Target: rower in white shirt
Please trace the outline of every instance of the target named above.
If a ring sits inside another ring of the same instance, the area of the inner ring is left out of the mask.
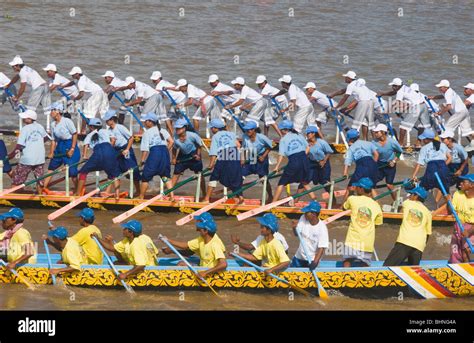
[[[330,110],[330,103],[327,95],[321,92],[316,89],[316,84],[313,82],[307,82],[307,84],[302,88],[306,90],[306,94],[310,102],[316,106],[318,114],[316,114],[316,122],[320,133],[322,133],[322,124],[327,124],[328,114],[328,110]],[[333,102],[333,106],[337,106],[337,102]]]
[[[231,105],[235,103],[239,100],[240,96],[239,92],[232,87],[224,83],[220,82],[218,75],[213,74],[208,77],[208,82],[212,88],[211,95],[215,97],[219,97],[222,102],[224,103],[224,107],[227,105]],[[232,119],[232,117],[227,110],[223,108],[221,112],[221,119],[230,120]],[[240,115],[240,111],[237,107],[234,111],[235,115]]]
[[[117,77],[113,71],[107,70],[102,76],[107,86],[106,86],[104,90],[108,97],[108,99],[110,102],[114,95],[114,89],[121,87],[126,87],[127,85],[125,81]],[[128,102],[134,99],[135,95],[135,91],[132,89],[125,89],[124,91],[120,91],[117,95],[121,97],[124,102]],[[124,106],[120,106],[119,110],[117,112],[118,123],[123,125],[127,111]]]
[[[467,98],[464,101],[464,103],[467,109],[471,109],[473,107],[474,101],[474,83],[468,83],[468,84],[464,86],[464,94]]]
[[[10,84],[11,80],[4,73],[0,72],[0,104],[3,105],[6,101],[10,101],[9,102],[14,110],[14,111],[18,112],[19,110],[17,105],[10,97],[5,90],[5,87]],[[11,94],[15,95],[16,93],[16,88],[13,84],[9,89]]]
[[[168,117],[172,120],[178,120],[181,116],[166,93],[163,92],[164,87],[175,88],[175,85],[168,81],[163,79],[160,71],[154,71],[150,78],[155,86],[155,90],[161,92],[163,99],[167,99],[170,104],[168,112]],[[187,108],[184,108],[184,103],[186,100],[186,95],[182,92],[178,91],[168,90],[169,94],[177,105],[185,114]]]
[[[279,89],[270,85],[264,75],[259,75],[256,80],[256,83],[259,89],[260,94],[270,102],[270,106],[268,106],[267,111],[269,111],[275,120],[281,115],[283,115],[276,106],[274,102],[276,102],[279,108],[283,109],[288,107],[288,101],[285,95],[276,95],[280,93]],[[264,133],[267,134],[267,132]]]
[[[56,89],[60,88],[70,97],[76,97],[79,93],[78,89],[74,83],[72,86],[64,87],[64,85],[72,83],[70,80],[59,73],[55,64],[48,64],[43,70],[45,71],[47,76],[49,80],[49,89],[52,94]],[[65,96],[61,96],[61,102],[66,109],[66,112],[70,114],[75,113],[75,102],[71,100],[70,102]]]

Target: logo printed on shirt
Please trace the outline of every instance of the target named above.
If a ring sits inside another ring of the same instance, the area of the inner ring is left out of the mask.
[[[423,220],[423,216],[422,212],[416,209],[410,209],[407,218],[408,222],[410,225],[411,226],[420,226]]]
[[[369,226],[372,222],[372,214],[371,210],[367,207],[360,207],[358,210],[355,221],[361,228],[365,228]]]
[[[303,146],[299,140],[297,139],[292,139],[288,144],[288,146],[287,151],[289,152],[297,150],[303,147]]]

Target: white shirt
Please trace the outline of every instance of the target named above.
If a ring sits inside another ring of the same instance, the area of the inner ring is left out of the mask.
[[[289,248],[288,244],[284,236],[278,232],[277,232],[273,234],[274,238],[281,242],[283,246],[285,251],[287,251]],[[263,235],[260,235],[250,244],[256,249],[262,240],[265,239]]]
[[[101,92],[102,88],[87,77],[83,74],[77,82],[77,87],[80,92],[91,93]]]
[[[316,103],[315,104],[319,106],[322,110],[326,110],[330,105],[329,98],[328,100],[327,95],[317,90],[315,90],[311,95],[312,100]],[[337,104],[338,103],[333,101],[334,108],[335,106],[336,108]]]
[[[359,87],[358,80],[353,80],[352,82],[347,85],[345,95],[347,95],[352,96],[355,88]]]
[[[467,109],[464,103],[457,93],[451,88],[450,88],[445,92],[444,97],[447,105],[451,105],[455,113],[456,113],[468,110]]]
[[[222,101],[226,104],[232,103],[238,100],[239,100],[239,95],[236,90],[232,87],[228,85],[221,82],[219,82],[213,90],[219,92],[226,92],[230,91],[234,92],[230,95],[223,95],[219,96]]]
[[[23,66],[25,67],[22,67],[19,73],[20,81],[22,83],[26,83],[31,86],[33,90],[37,88],[46,82],[35,70],[27,66]]]
[[[35,121],[33,123],[23,126],[18,137],[17,144],[24,146],[20,159],[20,164],[31,166],[40,165],[44,164],[45,160],[45,152],[44,139],[47,135],[43,127]]]
[[[361,82],[358,80],[354,80],[347,86],[345,95],[349,95],[351,96],[357,101],[364,101],[373,100],[375,99],[374,94],[375,92],[371,91],[365,84],[365,82]]]
[[[168,92],[176,103],[178,104],[182,103],[186,99],[186,95],[180,91],[176,91],[168,90]],[[164,87],[175,87],[175,85],[166,80],[162,80],[156,85],[155,89],[159,91],[162,91]],[[164,98],[167,98],[166,94],[164,92]]]
[[[124,81],[116,77],[114,77],[109,85],[116,88],[124,87],[128,84]],[[127,100],[132,99],[132,98],[135,94],[135,90],[131,89],[127,89],[123,91],[123,92]]]
[[[396,98],[396,100],[403,101],[407,101],[412,105],[418,105],[424,102],[424,100],[421,96],[420,94],[413,90],[409,87],[405,85],[401,85],[403,86],[397,91]]]
[[[188,98],[190,98],[194,99],[198,101],[205,97],[208,94],[201,89],[191,84],[188,84],[187,89],[187,94]]]
[[[68,87],[63,87],[61,86],[70,82],[70,80],[63,76],[58,73],[56,73],[54,79],[50,79],[50,85],[53,85],[61,87],[65,92],[67,94],[70,96],[77,96],[78,94],[78,90],[76,86],[77,85],[73,85]]]
[[[305,93],[298,87],[294,84],[291,84],[288,90],[288,95],[290,99],[290,101],[292,100],[296,100],[296,105],[300,108],[304,108],[312,105]]]
[[[261,99],[262,99],[262,95],[258,93],[258,92],[251,88],[246,85],[244,85],[241,90],[240,92],[240,96],[239,98],[249,103],[254,103]]]
[[[260,90],[260,94],[263,96],[273,97],[276,94],[280,92],[280,90],[275,87],[271,86],[268,82],[264,87],[264,88]],[[287,100],[285,96],[286,95],[280,95],[276,97],[275,100],[280,103],[282,102],[286,102]]]
[[[138,98],[142,98],[145,100],[149,99],[152,96],[156,94],[156,91],[150,86],[144,83],[139,81],[135,81],[136,88],[135,89],[136,94]]]
[[[2,88],[8,84],[9,84],[11,80],[7,77],[4,73],[0,72],[0,88]]]
[[[313,226],[309,222],[303,214],[299,221],[296,229],[299,230],[301,237],[305,244],[311,261],[313,261],[317,250],[320,248],[328,248],[329,246],[328,230],[326,224],[321,219],[318,224]],[[295,257],[301,260],[308,261],[301,242],[296,253],[295,252]]]

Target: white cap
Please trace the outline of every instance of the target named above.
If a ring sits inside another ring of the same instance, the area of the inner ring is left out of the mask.
[[[265,76],[263,75],[259,75],[256,79],[256,84],[260,84],[266,81],[267,80]]]
[[[29,118],[33,120],[37,120],[37,113],[35,111],[31,110],[26,110],[26,111],[19,113],[20,118],[24,119]]]
[[[353,71],[349,71],[341,76],[346,77],[353,79],[356,79],[356,75],[357,76],[355,72]]]
[[[240,77],[237,77],[237,78],[231,81],[231,83],[235,85],[236,84],[245,85],[245,81],[244,78]]]
[[[291,83],[292,79],[293,78],[289,75],[283,75],[278,81],[280,82]]]
[[[210,75],[208,79],[208,83],[212,83],[217,81],[219,80],[218,75],[214,74],[213,74],[211,75]]]
[[[415,91],[419,92],[419,85],[416,83],[412,83],[410,86],[410,88],[414,91]]]
[[[450,129],[447,129],[438,136],[441,138],[453,138],[455,137],[455,133]]]
[[[403,82],[400,78],[395,78],[392,80],[393,81],[388,84],[391,86],[400,86],[404,83]]]
[[[188,83],[186,79],[179,79],[177,82],[177,87],[179,87],[186,86]]]
[[[313,88],[314,88],[315,90],[316,86],[314,82],[307,82],[307,84],[303,87],[304,89]]]
[[[474,90],[474,83],[469,83],[463,87],[469,89]]]
[[[57,68],[55,64],[49,64],[44,68],[42,69],[45,71],[52,71],[57,72]]]
[[[114,72],[109,70],[110,71],[106,71],[105,74],[102,75],[102,77],[110,77],[114,78],[115,76]]]
[[[80,67],[76,66],[72,68],[72,69],[69,73],[69,75],[82,74],[83,74],[82,69]]]
[[[157,80],[162,77],[162,75],[160,71],[154,71],[151,76],[150,79],[153,80]]]
[[[388,131],[388,129],[386,125],[384,124],[379,124],[372,130],[375,132],[381,131],[386,132]]]
[[[127,86],[135,82],[135,79],[131,76],[127,76],[129,77],[126,77],[125,81],[127,85]]]
[[[18,56],[15,56],[11,62],[9,62],[9,65],[12,66],[23,64],[24,64],[22,58],[21,59],[20,55],[16,55]]]
[[[436,83],[436,87],[448,87],[449,89],[450,85],[450,82],[447,80],[441,80],[437,85]]]

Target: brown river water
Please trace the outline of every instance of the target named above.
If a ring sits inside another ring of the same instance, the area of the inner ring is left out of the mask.
[[[120,1],[114,2],[76,1],[73,5],[60,1],[40,1],[33,3],[17,1],[0,1],[0,71],[12,77],[12,69],[7,65],[14,55],[20,54],[27,64],[39,71],[48,63],[55,63],[64,75],[75,65],[79,65],[92,80],[103,85],[100,75],[110,68],[122,79],[129,75],[147,83],[152,70],[160,70],[165,78],[173,82],[182,77],[207,90],[207,75],[217,72],[226,83],[239,74],[253,83],[256,75],[265,74],[276,87],[281,74],[291,74],[300,87],[308,81],[315,81],[325,93],[343,87],[342,73],[351,68],[366,79],[368,87],[375,90],[387,88],[386,84],[395,76],[418,82],[425,94],[436,94],[435,83],[444,78],[448,78],[461,96],[463,85],[472,80],[474,48],[472,34],[465,26],[473,22],[472,1],[415,2],[407,1],[373,1],[281,2],[268,0],[242,3],[227,1],[200,2],[186,1],[171,3],[148,1]],[[98,290],[42,286],[34,293],[19,285],[0,285],[0,309],[148,310],[154,309],[177,310],[255,309],[270,310],[336,310],[340,309],[425,310],[473,309],[474,299],[423,300],[409,299],[363,300],[334,295],[328,302],[306,299],[296,294],[293,300],[284,294],[259,294],[220,290],[221,298],[216,298],[210,292],[186,291],[182,294],[176,291],[141,292],[131,300],[120,290]],[[196,234],[192,225],[177,227],[173,224],[181,215],[140,213],[134,217],[143,221],[145,232],[155,240],[160,233],[183,240],[193,238]],[[245,241],[252,241],[259,232],[255,219],[239,222],[234,218],[220,216],[217,220],[219,234],[228,248],[232,248],[230,233],[237,233]],[[448,257],[451,226],[435,228],[424,254],[424,259],[444,259]],[[395,242],[398,232],[398,225],[389,224],[377,229],[376,248],[380,259],[385,258]],[[36,242],[47,230],[47,215],[51,210],[26,210],[26,226]],[[96,223],[103,232],[112,234],[116,240],[121,237],[121,228],[110,221],[118,212],[98,212]],[[7,104],[0,108],[1,117],[0,128],[17,128],[18,119]],[[330,240],[344,241],[348,221],[339,221],[330,225]],[[292,235],[289,221],[283,221],[280,232],[288,239],[291,257],[297,249],[297,238]],[[74,232],[79,226],[74,210],[56,220],[55,225],[64,225]],[[414,158],[399,163],[398,181],[411,174]],[[340,176],[343,158],[339,155],[332,158],[334,177]],[[178,194],[194,194],[194,184],[181,188]],[[331,123],[326,129],[328,142],[334,140],[334,128]],[[245,196],[260,198],[262,188],[256,187]],[[12,138],[4,137],[10,148],[13,143]],[[157,191],[157,184],[151,184],[151,191]],[[350,61],[344,65],[345,54]],[[341,259],[337,255],[326,259]],[[452,63],[455,54],[458,63]]]

